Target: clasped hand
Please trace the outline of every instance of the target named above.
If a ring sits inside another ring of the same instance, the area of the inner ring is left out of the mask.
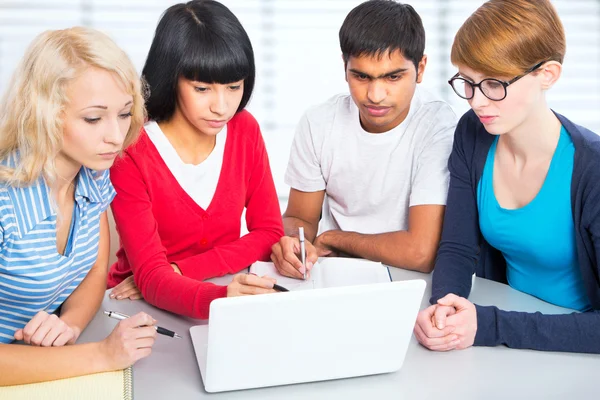
[[[437,304],[432,305],[419,313],[417,319],[414,330],[415,335],[419,343],[431,350],[438,351],[447,351],[455,349],[464,349],[473,345],[477,329],[477,317],[475,305],[465,298],[457,296],[453,294],[449,294],[438,300]]]

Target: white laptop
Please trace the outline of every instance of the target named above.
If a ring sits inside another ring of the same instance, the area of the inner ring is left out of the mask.
[[[426,285],[424,280],[381,283],[219,299],[211,302],[209,324],[191,327],[190,332],[206,392],[218,392],[334,379],[399,371],[403,363]]]

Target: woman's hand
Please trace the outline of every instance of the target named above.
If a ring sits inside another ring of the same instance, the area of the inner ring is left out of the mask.
[[[99,343],[100,352],[101,358],[104,363],[104,370],[115,370],[127,368],[140,359],[149,356],[157,334],[155,327],[153,326],[156,322],[153,318],[144,312],[141,312],[131,317],[120,321],[113,330],[109,336]]]
[[[44,311],[40,311],[26,324],[24,328],[16,331],[14,335],[16,340],[21,340],[30,345],[46,347],[55,346],[62,346],[75,343],[81,332],[79,328],[74,326],[70,326],[55,314],[49,314]]]
[[[141,293],[139,289],[135,283],[133,274],[125,279],[113,288],[109,296],[110,298],[120,300],[128,299],[133,300],[138,300],[143,298]]]
[[[233,280],[227,287],[227,297],[232,297],[239,296],[260,294],[275,293],[273,286],[276,282],[275,279],[268,277],[261,277],[251,274],[236,274]]]

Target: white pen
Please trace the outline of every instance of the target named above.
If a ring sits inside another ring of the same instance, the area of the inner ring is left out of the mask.
[[[157,333],[175,338],[182,338],[181,336],[176,333],[172,331],[158,326],[154,326],[154,327],[157,331]],[[105,309],[104,314],[111,318],[119,320],[123,320],[131,317],[129,316],[118,312],[112,311],[106,311]]]
[[[304,231],[303,227],[299,227],[299,235],[300,247],[301,259],[302,265],[304,269],[303,275],[303,279],[306,280],[306,257],[305,242]]]

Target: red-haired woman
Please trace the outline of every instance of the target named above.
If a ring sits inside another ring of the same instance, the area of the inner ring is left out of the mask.
[[[600,353],[600,269],[600,137],[550,109],[544,95],[560,78],[566,45],[562,23],[549,0],[491,0],[484,4],[465,22],[456,35],[451,54],[452,63],[458,67],[458,73],[449,81],[457,95],[467,100],[472,109],[463,116],[456,129],[454,146],[449,161],[451,179],[442,238],[433,275],[432,306],[420,313],[415,328],[416,337],[425,346],[433,350],[463,349],[472,345],[485,346],[505,345],[509,347],[554,351]],[[506,283],[516,289],[553,304],[578,311],[560,315],[503,311],[495,307],[474,305],[468,300],[473,272],[478,276]]]

